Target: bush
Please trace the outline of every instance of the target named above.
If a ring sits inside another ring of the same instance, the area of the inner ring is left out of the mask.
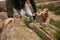
[[[56,10],[60,9],[60,6],[56,6]]]
[[[38,9],[42,9],[42,5],[41,7],[39,4]]]
[[[45,5],[40,5],[39,4],[38,9],[44,9],[45,7]]]
[[[26,17],[24,20],[25,25],[28,27],[29,25],[29,20],[28,22]]]
[[[55,11],[56,9],[55,5],[52,3],[50,4],[45,5],[43,4],[38,6],[38,9],[42,9],[47,8],[51,11]]]
[[[37,34],[39,37],[43,37],[45,35],[42,31],[36,30],[34,30]]]
[[[56,34],[55,32],[55,38],[57,38],[57,40],[60,40],[60,30],[58,30]]]
[[[53,3],[48,3],[50,4],[45,4],[47,5],[43,4],[38,6],[38,9],[48,8],[50,11],[54,11],[54,12],[60,8],[60,6],[57,6]]]
[[[60,21],[56,21],[52,19],[50,19],[50,24],[51,24],[59,28],[60,28]]]
[[[56,11],[56,9],[55,4],[51,3],[47,5],[46,5],[49,10],[52,11]]]
[[[35,0],[36,3],[40,3],[40,0]]]
[[[60,8],[57,10],[56,10],[55,14],[58,15],[60,15]]]

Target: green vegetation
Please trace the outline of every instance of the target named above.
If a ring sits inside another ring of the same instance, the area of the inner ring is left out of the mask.
[[[59,28],[60,28],[60,21],[56,21],[52,19],[50,19],[50,24],[51,24]]]
[[[34,30],[37,34],[39,37],[43,37],[45,35],[42,31],[36,30]]]
[[[34,29],[33,28],[34,33],[35,31],[39,37],[44,37],[45,34],[41,31],[40,32],[37,28],[36,30]],[[29,20],[28,22],[26,17],[24,21],[24,22],[27,27],[29,27]]]
[[[57,38],[57,40],[60,40],[60,30],[58,30],[55,34],[55,38]]]
[[[39,8],[37,9],[41,9],[45,8],[45,6],[44,4],[42,5],[36,6]]]
[[[40,0],[35,0],[36,3],[40,3]]]
[[[55,12],[55,15],[60,15],[60,6],[55,6],[55,4],[51,3],[46,5],[43,4],[38,6],[38,9],[48,8],[49,10]]]
[[[52,11],[56,11],[56,9],[55,4],[51,3],[47,5],[46,5],[49,10]]]
[[[55,13],[55,15],[60,15],[60,8],[58,8]]]
[[[56,9],[55,4],[51,3],[46,5],[45,4],[39,5],[38,8],[40,9],[47,8],[51,11],[56,11]]]
[[[29,26],[29,20],[28,22],[26,17],[24,21],[24,22],[27,27]]]

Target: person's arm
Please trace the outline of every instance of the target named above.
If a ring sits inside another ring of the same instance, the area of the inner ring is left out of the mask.
[[[50,16],[48,12],[48,17],[46,21],[46,24],[49,24]]]
[[[37,10],[36,2],[35,4],[34,0],[30,0],[30,2],[33,8],[35,13],[39,10]]]
[[[33,19],[35,20],[37,15],[37,11],[38,11],[36,4],[34,1],[35,0],[30,0],[30,2],[34,10],[35,14],[34,16],[33,14]]]

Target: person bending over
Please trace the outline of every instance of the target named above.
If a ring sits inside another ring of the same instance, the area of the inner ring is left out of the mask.
[[[49,26],[49,22],[50,18],[48,11],[48,8],[44,8],[42,12],[36,15],[38,16],[41,23],[42,24],[48,26]]]
[[[34,20],[33,19],[32,14],[29,8],[27,8],[29,7],[25,5],[25,4],[27,0],[6,0],[6,2],[7,14],[8,18],[5,20],[4,25],[7,26],[9,22],[13,21],[14,23],[13,12],[13,7],[16,9],[18,10],[16,11],[20,12],[22,8],[24,10],[30,18],[30,21]],[[37,13],[37,8],[35,3],[34,0],[30,0],[30,2],[33,8],[35,13]],[[21,19],[21,17],[22,17],[20,13],[19,14]]]

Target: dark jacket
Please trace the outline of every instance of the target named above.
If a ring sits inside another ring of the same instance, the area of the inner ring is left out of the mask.
[[[6,0],[6,2],[7,6],[6,4],[7,9],[7,13],[8,17],[13,17],[13,6],[14,8],[19,10],[23,8],[27,0]],[[30,2],[34,10],[34,12],[37,12],[37,8],[35,4],[34,0],[30,0]]]
[[[14,8],[18,10],[22,9],[24,7],[26,0],[15,0],[14,3]]]

